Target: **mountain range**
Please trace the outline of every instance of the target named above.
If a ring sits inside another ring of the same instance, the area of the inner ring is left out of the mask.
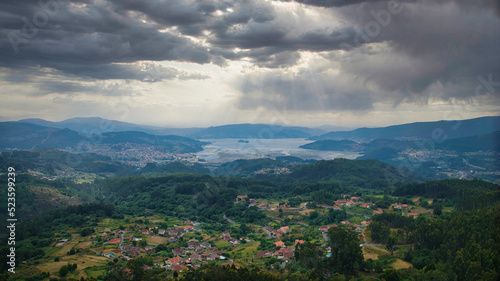
[[[376,128],[360,128],[349,131],[338,131],[332,132],[309,138],[313,140],[338,139],[336,140],[345,139],[368,141],[374,139],[414,138],[423,139],[450,139],[467,137],[491,133],[500,131],[500,116],[494,116],[490,117],[483,117],[472,119],[455,121],[420,122]]]
[[[183,152],[193,152],[200,151],[204,143],[193,139],[238,138],[242,139],[305,138],[318,141],[302,147],[307,149],[364,151],[387,147],[399,148],[415,146],[415,139],[429,139],[440,147],[447,149],[475,150],[479,147],[488,150],[498,151],[500,124],[500,116],[454,121],[421,122],[377,128],[361,128],[349,131],[338,131],[326,133],[321,129],[304,127],[262,124],[236,124],[203,128],[178,128],[174,129],[140,125],[95,117],[89,118],[74,118],[59,122],[53,122],[40,119],[26,119],[14,122],[0,122],[0,149],[21,149],[66,148],[73,147],[88,140],[104,144],[132,143],[139,144],[164,146],[172,151]],[[168,133],[174,131],[178,134],[173,135]]]
[[[196,139],[237,138],[308,138],[312,140],[319,140],[332,139],[336,140],[347,139],[366,142],[375,139],[396,139],[400,138],[435,139],[450,139],[468,137],[500,131],[500,116],[490,116],[472,119],[452,121],[421,122],[374,128],[360,128],[352,130],[336,126],[323,126],[316,128],[267,124],[234,124],[201,128],[168,128],[153,126],[141,125],[96,117],[74,118],[58,122],[54,122],[36,118],[20,120],[16,123],[28,123],[46,127],[63,129],[67,128],[84,135],[93,134],[100,134],[108,132],[136,131],[156,135],[175,135],[188,137]],[[336,131],[327,132],[332,129]]]
[[[47,127],[63,129],[65,128],[70,129],[84,135],[93,134],[102,134],[108,132],[134,131],[157,135],[176,135],[199,139],[236,138],[266,139],[275,138],[306,138],[325,133],[324,129],[293,126],[274,125],[264,124],[235,124],[218,126],[214,126],[206,128],[165,128],[153,126],[141,125],[119,121],[105,119],[98,117],[89,117],[87,118],[74,118],[58,122],[54,122],[36,118],[19,120],[17,123],[28,123]],[[341,129],[341,127],[324,127],[327,128],[336,128]]]
[[[171,152],[186,153],[201,151],[204,143],[190,138],[170,135],[153,135],[142,132],[133,131],[115,132],[107,132],[99,135],[93,134],[84,135],[68,128],[55,128],[27,123],[9,122],[0,122],[0,150],[13,149],[34,149],[53,148],[75,150],[73,149],[85,148],[90,144],[94,146],[99,145],[110,145],[124,143],[129,143],[143,145],[149,145],[160,146]]]
[[[402,151],[406,149],[434,149],[432,148],[455,151],[462,153],[464,152],[483,151],[500,151],[500,131],[496,131],[496,132],[459,138],[455,138],[432,141],[406,140],[390,139],[376,139],[369,142],[358,142],[346,139],[338,140],[334,140],[330,139],[320,140],[300,146],[301,148],[308,149],[326,151],[355,151],[367,153],[384,148],[388,148],[397,151]]]

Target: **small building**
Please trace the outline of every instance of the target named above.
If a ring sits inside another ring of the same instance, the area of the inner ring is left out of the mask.
[[[415,220],[418,216],[418,214],[417,213],[408,213],[408,217],[413,217]]]
[[[185,265],[175,264],[177,265],[172,265],[171,269],[178,272],[182,272],[188,270],[188,267],[184,266]]]
[[[305,242],[305,241],[297,239],[295,241],[295,245],[300,244],[304,244]]]
[[[279,231],[281,233],[285,234],[290,230],[289,226],[284,226],[280,228]]]
[[[285,247],[285,246],[284,242],[280,241],[274,243],[276,247]]]
[[[258,253],[253,257],[256,258],[267,257],[272,256],[273,253],[268,251],[262,251]]]
[[[175,257],[166,261],[166,264],[171,265],[172,265],[172,266],[180,263],[181,259],[178,255],[177,257]]]
[[[329,230],[330,226],[320,226],[319,231],[323,232],[327,232]]]

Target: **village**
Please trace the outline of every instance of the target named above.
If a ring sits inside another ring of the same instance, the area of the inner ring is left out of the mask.
[[[122,259],[129,260],[142,256],[151,256],[154,262],[153,266],[173,271],[182,272],[191,268],[196,269],[204,265],[213,263],[224,264],[265,262],[272,257],[284,268],[293,257],[297,245],[303,244],[307,241],[321,245],[328,257],[330,249],[327,245],[327,233],[330,228],[342,226],[350,228],[361,235],[360,246],[364,246],[364,231],[371,222],[371,216],[377,214],[388,211],[403,212],[404,215],[415,218],[419,215],[411,211],[412,207],[407,204],[393,204],[386,210],[376,208],[374,203],[362,200],[362,198],[345,194],[343,199],[334,200],[331,205],[319,204],[312,208],[310,202],[302,202],[299,207],[292,207],[261,199],[256,200],[243,195],[236,198],[235,203],[246,204],[250,207],[255,206],[269,218],[268,225],[259,225],[253,224],[248,226],[249,234],[244,236],[239,233],[235,235],[230,232],[242,226],[225,216],[229,224],[220,226],[221,231],[213,231],[209,224],[187,220],[188,221],[173,220],[169,217],[167,222],[174,225],[165,228],[166,222],[156,216],[136,219],[138,223],[126,224],[119,222],[120,227],[114,230],[104,226],[93,236],[92,247],[96,247],[95,254],[100,255],[110,260]],[[326,215],[329,209],[346,212],[348,218],[337,223],[315,226],[303,221],[305,217],[313,212],[318,212],[322,215]],[[145,270],[152,269],[152,266],[144,265]],[[360,209],[366,210],[361,214]]]

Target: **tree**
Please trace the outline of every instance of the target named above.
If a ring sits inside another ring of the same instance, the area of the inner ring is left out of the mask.
[[[321,265],[322,265],[321,261],[323,254],[322,250],[317,245],[307,242],[303,244],[297,244],[296,247],[295,253],[294,253],[296,260],[306,268],[316,268],[322,271]]]
[[[68,274],[69,270],[67,265],[63,265],[60,269],[59,271],[59,275],[62,277],[64,277]]]
[[[395,237],[391,236],[389,236],[386,246],[386,248],[391,254],[392,255],[395,249],[395,245],[397,241]]]
[[[331,263],[335,272],[339,272],[343,274],[356,275],[363,262],[363,257],[360,245],[360,241],[358,235],[353,231],[344,227],[331,227],[328,232],[328,239],[331,249],[332,256],[331,257]]]
[[[390,234],[390,228],[381,224],[381,223],[375,220],[371,222],[368,229],[371,231],[371,239],[376,242],[381,242],[385,241]]]
[[[442,213],[442,209],[443,209],[442,205],[438,204],[435,204],[433,210],[433,214],[436,216],[440,216]]]

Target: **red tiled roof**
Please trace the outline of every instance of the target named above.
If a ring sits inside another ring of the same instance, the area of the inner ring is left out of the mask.
[[[173,265],[172,268],[173,270],[181,272],[181,271],[186,270],[189,268],[183,265],[179,265],[179,264],[177,265]]]
[[[263,257],[268,255],[271,253],[267,251],[262,251],[258,253],[253,257],[258,258]]]
[[[170,263],[172,264],[179,263],[181,259],[178,255],[177,257],[175,257],[169,260]]]
[[[273,243],[278,247],[284,247],[285,246],[284,242],[280,241]]]
[[[112,244],[119,244],[121,240],[120,238],[117,238],[113,239],[109,240],[109,242],[107,243]]]
[[[287,260],[291,259],[294,255],[294,253],[292,252],[284,252],[283,255],[286,260]]]

